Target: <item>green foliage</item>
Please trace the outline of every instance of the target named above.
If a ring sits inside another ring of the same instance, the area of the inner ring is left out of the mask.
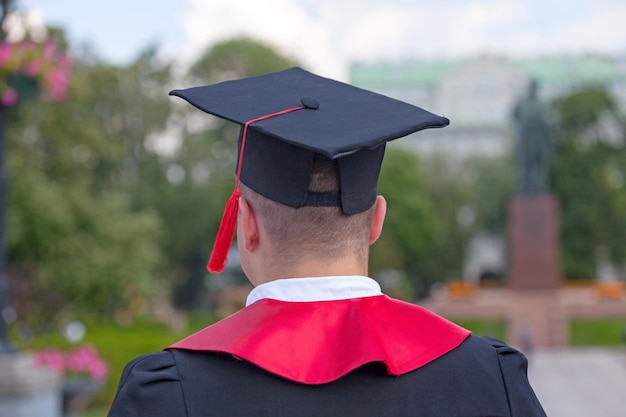
[[[205,84],[267,73],[289,68],[298,65],[295,60],[281,55],[272,47],[248,38],[238,38],[216,44],[194,63],[190,70],[189,74]]]
[[[134,201],[137,206],[153,209],[158,212],[164,231],[161,242],[163,249],[167,254],[164,267],[168,272],[173,293],[172,300],[177,308],[188,310],[198,307],[202,299],[202,290],[204,289],[205,267],[226,201],[234,185],[233,176],[217,172],[204,176],[194,178],[194,173],[211,166],[212,158],[208,155],[210,148],[210,139],[206,137],[204,150],[198,140],[197,152],[191,151],[192,144],[188,142],[182,147],[178,154],[161,161],[154,160],[142,167],[141,177],[145,180],[134,194]],[[168,180],[166,173],[172,166],[183,174],[180,182]]]
[[[125,293],[131,286],[141,293],[148,293],[151,287],[153,268],[159,264],[160,253],[152,241],[158,240],[159,220],[154,214],[147,211],[132,213],[122,194],[111,192],[99,197],[91,196],[88,190],[80,186],[66,186],[50,181],[36,173],[26,173],[12,182],[11,204],[8,219],[11,272],[16,283],[21,281],[21,288],[28,282],[32,287],[30,294],[23,294],[21,307],[24,319],[37,327],[48,325],[51,321],[78,315],[110,316],[114,310],[126,305]]]
[[[604,89],[598,88],[584,88],[569,95],[557,98],[553,103],[556,110],[558,110],[561,127],[568,136],[572,134],[580,133],[596,123],[607,111],[612,112],[616,111],[616,106],[614,102]]]
[[[434,263],[433,250],[441,241],[441,223],[430,200],[417,157],[408,152],[389,147],[382,166],[379,184],[379,193],[386,197],[388,208],[382,235],[372,248],[370,259],[370,273],[374,275],[386,269],[401,271],[407,278],[412,288],[412,297],[420,297],[424,295],[433,279]]]
[[[152,209],[133,207],[128,190],[136,179],[142,155],[138,148],[149,133],[162,128],[169,107],[166,100],[151,100],[156,86],[160,89],[169,69],[153,70],[147,54],[128,68],[118,68],[75,58],[74,75],[67,100],[53,104],[36,101],[12,110],[8,118],[7,142],[9,195],[8,208],[8,259],[13,290],[12,301],[18,309],[19,319],[37,330],[42,330],[59,321],[78,316],[110,317],[116,309],[127,308],[134,298],[149,296],[159,276],[162,254],[158,243],[161,231],[160,219]],[[123,81],[132,77],[143,79],[141,84]]]
[[[597,261],[625,264],[626,260],[626,196],[625,190],[626,168],[626,149],[623,144],[614,145],[595,128],[600,118],[615,115],[615,106],[610,96],[604,91],[592,89],[581,91],[560,99],[556,103],[562,124],[562,137],[556,148],[552,177],[554,192],[558,195],[561,206],[562,247],[565,276],[571,279],[586,279],[595,278]]]
[[[615,184],[610,179],[612,175],[619,175],[622,179],[626,172],[626,152],[600,143],[580,150],[574,142],[560,144],[557,158],[554,165],[554,188],[559,196],[561,206],[563,259],[566,277],[574,279],[589,279],[595,277],[596,258],[599,254],[598,250],[605,248],[610,258],[616,261],[626,261],[626,202],[623,195],[623,182]]]
[[[508,157],[496,158],[475,158],[464,162],[466,172],[464,176],[468,181],[471,196],[476,208],[476,221],[475,230],[482,230],[495,235],[505,236],[506,232],[506,215],[508,202],[515,191],[516,183],[516,176],[512,155]]]
[[[460,280],[463,276],[463,267],[469,239],[476,229],[477,207],[472,190],[474,183],[475,174],[470,174],[469,168],[464,164],[460,166],[448,157],[432,156],[426,164],[428,198],[435,208],[438,221],[440,225],[442,238],[433,250],[433,271],[437,281]]]

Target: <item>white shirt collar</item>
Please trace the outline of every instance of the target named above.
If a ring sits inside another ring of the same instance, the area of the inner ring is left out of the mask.
[[[331,276],[327,277],[280,279],[257,285],[250,293],[247,298],[246,306],[264,298],[269,298],[284,301],[296,302],[327,301],[374,296],[382,294],[379,284],[371,278],[363,276]]]

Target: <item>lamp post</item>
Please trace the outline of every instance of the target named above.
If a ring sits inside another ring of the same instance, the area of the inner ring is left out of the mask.
[[[6,109],[0,105],[0,314],[0,354],[14,351],[8,339],[7,319],[8,313],[8,284],[5,269],[5,246],[4,242],[5,230],[5,206],[6,180],[4,162],[5,134]]]
[[[5,151],[6,107],[0,103],[0,354],[14,351],[9,341],[8,336],[7,318],[9,294],[8,293],[8,280],[6,274],[5,226],[6,179],[5,166]],[[1,5],[2,9],[0,17],[0,42],[4,42],[6,38],[6,33],[4,29],[4,22],[9,9],[11,0],[1,0]]]

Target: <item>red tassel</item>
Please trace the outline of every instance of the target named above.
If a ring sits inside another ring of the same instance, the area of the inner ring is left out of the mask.
[[[227,202],[209,261],[207,265],[207,270],[212,273],[221,273],[226,264],[228,255],[233,239],[236,227],[239,199],[241,192],[238,186],[240,178],[248,127],[252,123],[306,108],[304,105],[265,115],[248,121],[243,125],[242,139],[236,176],[235,189]]]
[[[233,192],[226,204],[224,212],[216,238],[211,256],[207,265],[207,270],[212,273],[221,273],[226,264],[229,252],[234,236],[236,227],[239,199],[241,192],[237,186]]]

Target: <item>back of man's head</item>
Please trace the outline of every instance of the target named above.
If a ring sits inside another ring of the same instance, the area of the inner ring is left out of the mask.
[[[344,214],[340,207],[315,207],[305,206],[297,208],[273,201],[259,194],[242,184],[242,195],[252,207],[267,236],[272,248],[271,252],[277,261],[283,263],[296,263],[312,259],[325,260],[336,260],[344,256],[357,256],[360,262],[366,264],[368,259],[369,237],[372,215],[372,208],[360,213],[349,215]],[[336,161],[316,154],[310,178],[309,190],[313,192],[322,192],[337,191],[339,187],[339,179]]]

